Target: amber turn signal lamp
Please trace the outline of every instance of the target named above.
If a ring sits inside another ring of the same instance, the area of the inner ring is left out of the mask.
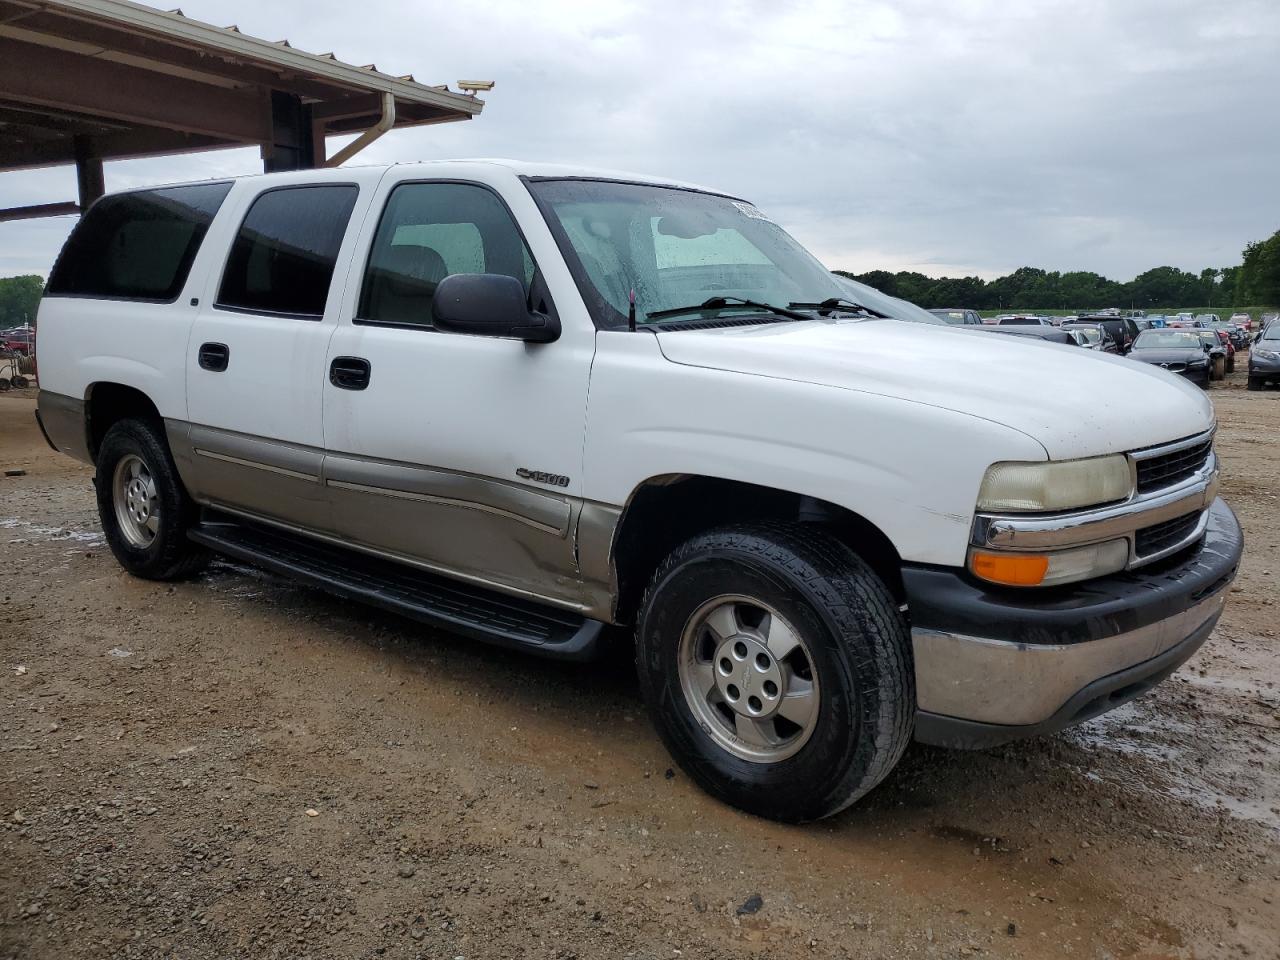
[[[1039,586],[1044,579],[1049,567],[1049,558],[1042,555],[996,554],[975,552],[971,556],[970,567],[977,576],[995,583],[1016,586]]]

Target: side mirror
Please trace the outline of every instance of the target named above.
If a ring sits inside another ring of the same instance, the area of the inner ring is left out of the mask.
[[[561,329],[558,318],[529,311],[523,283],[513,277],[496,274],[453,274],[440,281],[433,297],[434,325],[437,329],[454,333],[522,340],[531,343],[548,343],[559,339]]]

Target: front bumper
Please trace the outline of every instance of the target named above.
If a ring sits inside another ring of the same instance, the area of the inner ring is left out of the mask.
[[[1153,366],[1162,367],[1170,372],[1202,385],[1209,382],[1212,372],[1213,366],[1212,362],[1195,366],[1179,362],[1167,363],[1140,360],[1137,362],[1143,362]]]
[[[910,606],[917,691],[916,739],[943,746],[977,748],[1052,731],[1092,718],[1145,692],[1173,672],[1207,639],[1220,616],[1244,546],[1240,527],[1230,508],[1219,497],[1209,507],[1203,540],[1174,556],[1139,569],[1073,585],[1034,591],[997,588],[950,568],[908,567],[902,572]]]
[[[1274,359],[1257,357],[1256,350],[1250,354],[1248,371],[1250,376],[1274,379],[1280,379],[1280,356]]]

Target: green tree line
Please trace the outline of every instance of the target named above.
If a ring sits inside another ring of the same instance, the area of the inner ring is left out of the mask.
[[[23,275],[0,279],[0,329],[5,329],[21,325],[22,323],[35,320],[37,307],[42,294],[44,279],[37,275]]]
[[[841,270],[835,271],[890,294],[927,307],[962,307],[980,310],[1011,309],[1037,310],[1118,307],[1160,310],[1196,305],[1226,308],[1257,305],[1280,306],[1280,229],[1268,239],[1247,244],[1241,265],[1219,268],[1207,268],[1196,274],[1168,266],[1153,267],[1125,284],[1088,271],[1059,272],[1024,266],[1005,276],[987,282],[977,277],[933,278],[911,271],[892,272],[879,270],[856,274]],[[34,320],[44,281],[38,274],[0,278],[0,330]]]
[[[981,310],[1014,309],[1038,310],[1117,307],[1160,310],[1195,305],[1227,308],[1260,305],[1280,305],[1280,230],[1267,239],[1246,245],[1241,265],[1200,270],[1198,274],[1167,266],[1153,267],[1127,282],[1119,282],[1089,271],[1057,272],[1027,266],[988,282],[978,277],[932,278],[914,271],[891,272],[877,269],[860,275],[839,269],[838,273],[924,307],[961,307]]]

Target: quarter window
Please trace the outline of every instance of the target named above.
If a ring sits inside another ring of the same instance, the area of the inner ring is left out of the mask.
[[[431,327],[433,320],[432,308],[435,288],[447,276],[458,273],[487,273],[511,276],[522,281],[528,294],[535,272],[535,264],[508,210],[493,192],[478,185],[451,183],[408,183],[397,186],[390,194],[376,232],[362,286],[357,322]]]
[[[192,185],[111,195],[99,199],[73,229],[51,273],[46,293],[51,296],[76,296],[166,302],[177,299],[209,226],[232,185],[224,182]]]
[[[323,315],[337,257],[359,190],[353,185],[309,185],[269,190],[258,197],[251,206],[232,245],[219,290],[217,305],[234,309],[319,319]]]

